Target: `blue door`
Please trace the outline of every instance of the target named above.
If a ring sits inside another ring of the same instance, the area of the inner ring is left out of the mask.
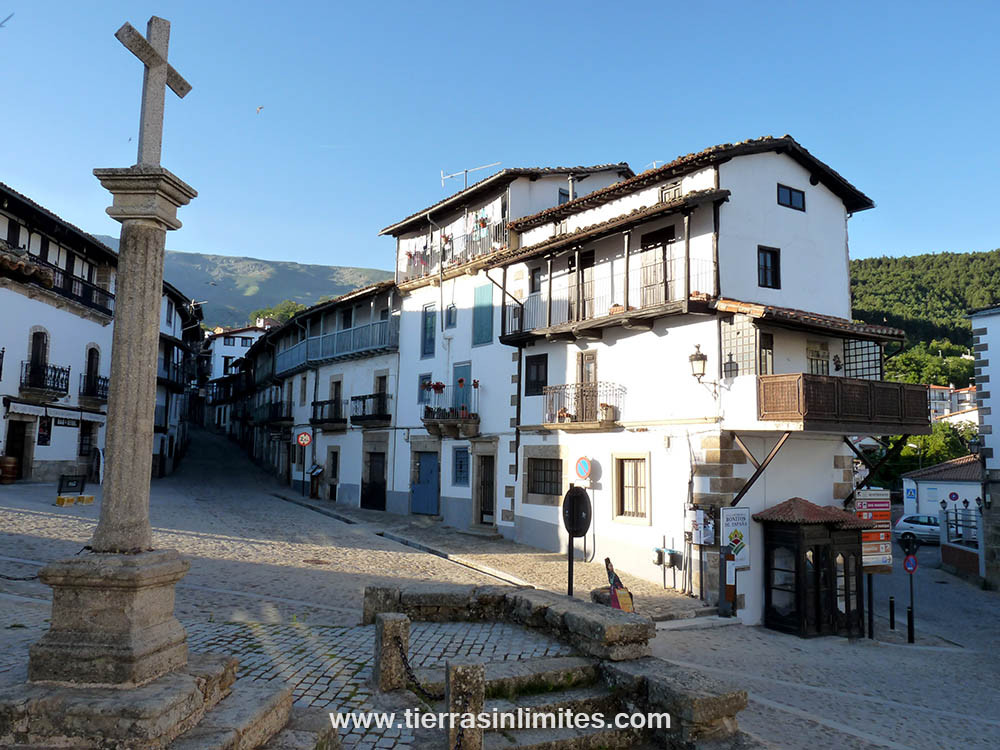
[[[472,412],[471,399],[472,390],[471,375],[471,364],[455,364],[453,370],[454,381],[453,402],[451,406],[456,412],[461,413],[463,409],[467,412]]]
[[[418,477],[412,492],[412,513],[419,514],[437,515],[439,511],[439,469],[438,454],[434,452],[417,452],[418,466]]]

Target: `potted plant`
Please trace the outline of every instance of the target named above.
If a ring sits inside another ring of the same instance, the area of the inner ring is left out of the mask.
[[[623,305],[616,303],[611,305],[609,311],[609,315],[613,315],[625,312],[625,309]]]
[[[612,404],[604,403],[599,403],[600,415],[600,422],[610,422],[614,421],[615,413],[615,408]]]
[[[572,415],[568,411],[566,407],[560,407],[557,413],[558,422],[563,423],[572,421]]]

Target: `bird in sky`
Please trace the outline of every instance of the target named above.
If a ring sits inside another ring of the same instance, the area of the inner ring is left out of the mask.
[[[6,23],[13,17],[14,13],[10,13],[3,21],[0,21],[0,28],[4,28]]]
[[[263,105],[256,107],[256,114],[260,114],[263,108]]]

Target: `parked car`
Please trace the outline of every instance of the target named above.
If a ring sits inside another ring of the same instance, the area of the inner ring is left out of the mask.
[[[900,517],[893,530],[894,538],[902,544],[915,539],[920,543],[939,544],[940,540],[940,532],[939,519],[935,516],[912,514]]]

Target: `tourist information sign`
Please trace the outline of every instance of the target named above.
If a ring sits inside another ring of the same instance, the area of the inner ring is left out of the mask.
[[[862,552],[863,572],[870,573],[890,574],[892,569],[891,512],[890,494],[888,490],[858,490],[855,495],[855,513],[858,518],[873,523],[873,528],[862,530]]]
[[[750,555],[750,508],[728,507],[721,509],[722,521],[722,544],[728,544],[732,555],[735,570],[747,569],[751,568]]]

